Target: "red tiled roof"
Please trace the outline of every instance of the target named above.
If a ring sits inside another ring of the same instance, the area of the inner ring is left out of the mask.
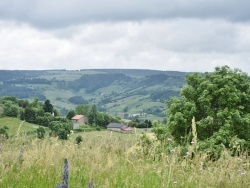
[[[76,115],[70,119],[74,120],[78,120],[84,117],[84,115]]]

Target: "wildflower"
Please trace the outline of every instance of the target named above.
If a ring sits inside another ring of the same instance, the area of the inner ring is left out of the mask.
[[[241,172],[241,175],[245,175],[247,173],[245,172]]]
[[[175,151],[175,149],[172,149],[169,151],[174,153]]]
[[[58,188],[68,188],[68,167],[69,169],[68,161],[66,158],[64,161],[63,171],[62,180],[62,184],[59,184],[55,187]]]
[[[67,186],[68,184],[68,168],[69,168],[67,159],[65,159],[64,163],[63,174],[62,178],[63,184],[64,182]]]
[[[237,171],[241,174],[239,175],[244,175],[248,173],[244,170],[239,170]]]

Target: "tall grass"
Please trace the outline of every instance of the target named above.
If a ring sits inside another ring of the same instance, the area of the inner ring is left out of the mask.
[[[123,134],[113,134],[109,133],[94,139],[85,137],[83,143],[79,145],[75,144],[74,140],[64,141],[57,140],[56,138],[47,138],[43,140],[35,139],[30,139],[26,137],[15,138],[2,142],[0,150],[0,187],[7,188],[9,187],[26,188],[51,188],[55,187],[57,183],[61,182],[62,172],[62,166],[65,159],[68,159],[69,167],[69,187],[74,188],[87,187],[93,178],[95,188],[155,188],[178,187],[224,187],[228,188],[245,187],[250,187],[250,175],[249,170],[250,166],[249,157],[243,154],[237,157],[231,157],[225,149],[221,158],[216,161],[210,161],[206,154],[198,154],[193,157],[189,155],[182,157],[180,148],[176,148],[171,154],[159,153],[155,144],[149,145],[145,149],[139,144],[131,148],[132,143],[121,138]]]

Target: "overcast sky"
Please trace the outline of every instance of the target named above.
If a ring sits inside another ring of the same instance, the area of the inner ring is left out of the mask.
[[[102,68],[119,68],[165,70],[188,71],[197,71],[202,72],[213,71],[216,66],[228,65],[232,68],[239,68],[245,72],[250,73],[250,0],[211,0],[207,1],[201,0],[10,0],[0,0],[0,69],[27,69],[31,70],[44,69],[79,69]]]

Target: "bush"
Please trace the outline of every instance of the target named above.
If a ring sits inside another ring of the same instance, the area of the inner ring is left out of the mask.
[[[1,135],[4,139],[8,139],[9,137],[9,136],[6,129],[4,128],[0,128],[0,137],[1,139]]]
[[[19,116],[18,115],[18,110],[19,110],[17,105],[12,103],[13,102],[9,102],[9,101],[5,103],[3,107],[4,113],[6,116],[15,117]]]
[[[76,142],[78,145],[83,141],[83,137],[80,135],[76,137]]]
[[[37,130],[37,136],[39,139],[43,139],[45,134],[45,129],[43,127],[39,126],[39,128]]]

